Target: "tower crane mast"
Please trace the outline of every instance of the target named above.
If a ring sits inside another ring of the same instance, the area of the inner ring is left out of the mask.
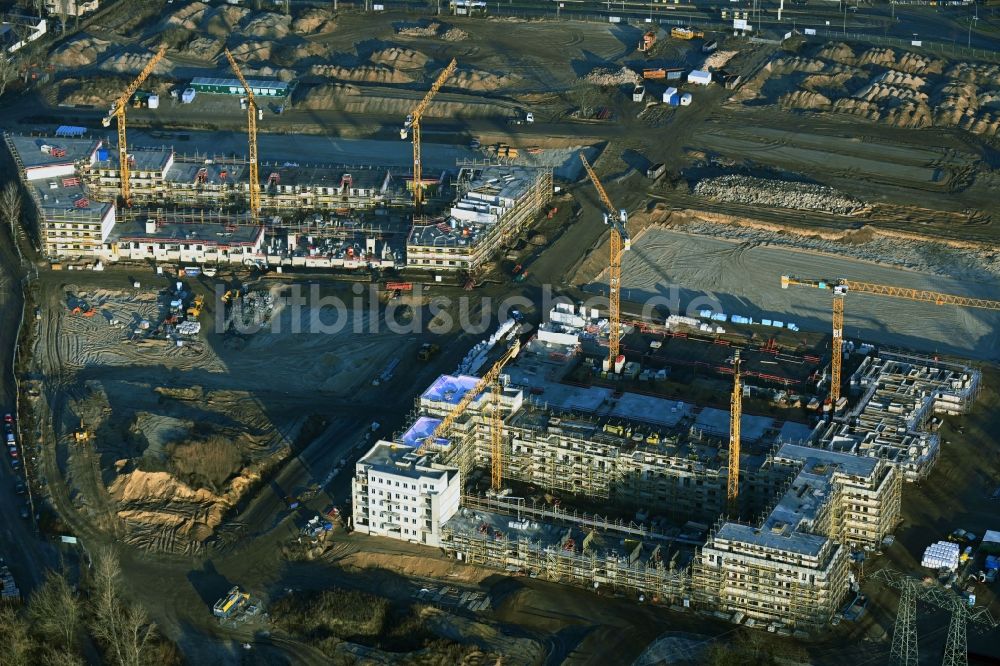
[[[735,350],[733,362],[734,380],[731,398],[730,425],[730,436],[728,464],[727,498],[730,511],[734,516],[738,513],[740,448],[741,433],[742,397],[741,372],[741,362],[739,350]]]
[[[102,124],[105,128],[110,126],[112,118],[117,119],[119,161],[121,197],[125,206],[131,206],[130,174],[126,134],[126,109],[129,102],[138,89],[152,73],[156,66],[165,55],[167,47],[162,45],[135,79],[113,103],[108,116],[102,119]]]
[[[422,100],[407,118],[400,132],[401,139],[406,139],[412,129],[413,157],[413,181],[415,213],[419,213],[423,203],[422,180],[421,145],[420,129],[422,118],[431,101],[447,80],[454,72],[457,66],[457,60],[453,58],[436,79]]]
[[[430,435],[425,439],[417,450],[417,455],[422,454],[439,439],[446,437],[457,419],[461,416],[472,402],[490,386],[492,394],[491,399],[490,431],[492,454],[492,488],[499,491],[503,473],[502,450],[503,435],[500,408],[500,376],[503,369],[520,352],[520,342],[516,337],[513,343],[500,358],[462,398],[442,420]]]
[[[609,354],[608,358],[609,370],[613,369],[620,352],[621,324],[620,297],[622,266],[622,257],[625,251],[629,250],[631,241],[627,228],[628,215],[626,209],[617,209],[611,201],[603,186],[583,152],[579,152],[579,156],[588,176],[595,187],[605,209],[603,222],[611,227],[610,240],[609,281]]]
[[[242,85],[247,96],[249,164],[249,205],[252,223],[257,226],[261,207],[260,196],[260,185],[258,169],[257,144],[257,124],[258,109],[253,91],[242,74],[231,52],[226,48],[224,53],[234,73]]]
[[[832,309],[832,319],[831,380],[830,397],[835,406],[841,395],[842,346],[843,342],[844,298],[849,292],[855,292],[897,298],[940,305],[954,305],[960,307],[1000,310],[1000,301],[959,296],[932,291],[857,281],[842,278],[832,279],[812,279],[781,275],[781,289],[786,289],[790,286],[799,286],[832,291],[833,296]]]

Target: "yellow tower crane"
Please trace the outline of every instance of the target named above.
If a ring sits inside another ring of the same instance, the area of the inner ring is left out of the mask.
[[[734,377],[733,389],[731,398],[730,423],[730,439],[729,448],[727,496],[730,512],[735,517],[738,512],[740,448],[741,432],[742,398],[741,371],[741,362],[739,350],[734,350],[734,357],[733,361]]]
[[[627,230],[628,212],[623,209],[616,209],[583,152],[578,154],[590,179],[594,185],[605,208],[604,217],[605,224],[611,226],[610,243],[609,286],[609,352],[608,361],[609,371],[613,370],[620,351],[621,323],[620,297],[622,266],[622,255],[629,250],[631,240]]]
[[[161,46],[157,53],[152,57],[137,77],[128,87],[113,103],[108,116],[101,120],[104,127],[110,127],[112,118],[117,119],[119,161],[122,203],[126,206],[131,206],[130,176],[126,134],[126,109],[132,97],[151,74],[156,66],[164,56],[167,50],[166,46]]]
[[[786,289],[790,286],[801,286],[822,289],[830,289],[833,293],[833,338],[831,356],[831,379],[830,398],[835,408],[841,394],[841,374],[844,312],[844,297],[849,291],[897,298],[940,305],[953,305],[961,307],[1000,310],[1000,301],[958,296],[931,291],[855,281],[846,279],[805,279],[784,275],[781,278],[781,288]]]
[[[467,408],[487,387],[491,387],[491,400],[490,427],[492,466],[492,490],[500,490],[503,472],[502,451],[503,438],[500,405],[500,374],[509,361],[516,357],[520,350],[519,340],[515,339],[514,343],[509,347],[503,355],[462,398],[442,420],[429,437],[426,438],[416,452],[420,455],[437,440],[446,437],[455,422]]]
[[[231,52],[226,48],[224,52],[234,73],[243,86],[247,97],[249,160],[249,205],[252,222],[256,227],[261,206],[257,151],[257,130],[256,126],[258,110],[255,98],[252,90],[243,76]]]
[[[407,118],[400,132],[401,139],[408,139],[408,134],[412,129],[413,159],[413,184],[415,213],[419,214],[423,201],[420,127],[422,118],[432,99],[455,70],[457,66],[457,60],[453,58],[433,83],[430,89],[419,104]]]

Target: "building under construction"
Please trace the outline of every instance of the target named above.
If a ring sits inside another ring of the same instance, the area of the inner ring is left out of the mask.
[[[467,269],[483,264],[517,233],[524,230],[552,197],[552,175],[550,169],[482,165],[460,168],[454,180],[444,173],[432,182],[454,185],[457,193],[447,222],[413,222],[412,177],[390,168],[371,165],[311,165],[288,161],[259,163],[261,219],[269,223],[268,231],[249,214],[250,170],[247,160],[228,156],[183,155],[168,147],[129,149],[128,158],[131,210],[120,210],[115,203],[123,186],[118,152],[93,139],[33,137],[5,134],[5,141],[39,213],[43,251],[49,258],[84,257],[109,261],[178,260],[194,263],[247,263],[318,268],[402,268],[408,265],[432,270]],[[443,189],[438,200],[451,196]]]
[[[415,222],[407,243],[407,265],[414,267],[430,268],[439,271],[476,271],[529,225],[551,200],[553,191],[551,170],[518,166],[485,165],[460,168],[456,183],[458,195],[447,217]]]
[[[746,414],[742,415],[739,504],[727,505],[728,412],[646,394],[565,383],[566,369],[579,360],[581,345],[564,325],[559,332],[544,330],[520,349],[516,362],[504,368],[498,396],[488,391],[464,400],[479,384],[479,378],[462,374],[440,376],[418,399],[408,427],[390,442],[382,442],[359,463],[354,489],[355,520],[384,535],[422,543],[432,533],[435,542],[461,560],[593,588],[604,586],[777,631],[814,630],[831,621],[855,583],[850,567],[852,550],[877,549],[899,522],[902,485],[909,469],[893,456],[869,447],[830,449],[823,427]],[[462,503],[450,516],[422,514],[415,534],[401,534],[392,512],[374,511],[366,459],[387,445],[415,455],[422,465],[456,474],[462,482]],[[911,432],[928,434],[934,411],[958,412],[971,404],[979,378],[978,371],[933,360],[870,352],[855,377],[867,387],[855,411],[871,413],[892,387],[901,391],[900,376],[909,378],[910,395],[932,397],[926,408],[908,421]],[[484,485],[494,458],[493,410],[500,408],[503,491],[493,493]],[[461,404],[465,407],[451,425],[447,439],[428,442],[443,418]],[[862,443],[870,436],[868,420],[854,424],[853,433]]]

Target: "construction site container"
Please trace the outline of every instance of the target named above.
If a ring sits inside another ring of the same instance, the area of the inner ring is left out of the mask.
[[[699,85],[709,85],[712,80],[711,72],[700,70],[693,70],[688,75],[687,82]]]
[[[194,101],[196,95],[196,91],[192,88],[188,88],[183,91],[181,96],[181,100],[183,104],[188,104]]]
[[[647,178],[652,179],[658,178],[664,174],[665,170],[665,163],[658,163],[651,166],[647,168],[646,174]]]
[[[645,94],[645,86],[636,86],[633,91],[632,98],[634,102],[642,102],[644,98]]]
[[[689,93],[684,93],[680,98],[680,106],[689,106],[692,101],[692,95]]]
[[[159,107],[159,96],[151,94],[147,99],[147,104],[149,109],[155,109]]]
[[[663,103],[675,106],[679,105],[679,97],[678,90],[673,87],[668,87],[664,92],[662,97]]]

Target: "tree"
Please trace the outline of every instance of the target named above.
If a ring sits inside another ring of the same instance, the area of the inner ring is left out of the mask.
[[[50,571],[41,587],[31,596],[28,606],[28,617],[31,622],[33,631],[40,637],[45,644],[60,647],[70,651],[76,647],[81,620],[81,607],[79,598],[63,574]]]
[[[8,85],[18,77],[18,64],[17,60],[13,55],[0,52],[0,97],[4,94]]]
[[[20,190],[16,181],[10,180],[4,187],[0,194],[0,219],[6,220],[10,229],[11,240],[20,257],[20,247],[18,240],[19,223],[21,212],[22,203]]]
[[[100,550],[94,564],[92,604],[94,612],[92,627],[93,633],[105,646],[110,658],[121,666],[141,666],[147,663],[156,633],[155,626],[141,607],[126,602],[121,595],[121,568],[113,548],[105,547]]]
[[[0,609],[0,635],[3,641],[3,647],[0,651],[0,666],[29,666],[34,663],[31,657],[34,645],[28,632],[28,625],[16,612],[13,608],[8,607]]]

